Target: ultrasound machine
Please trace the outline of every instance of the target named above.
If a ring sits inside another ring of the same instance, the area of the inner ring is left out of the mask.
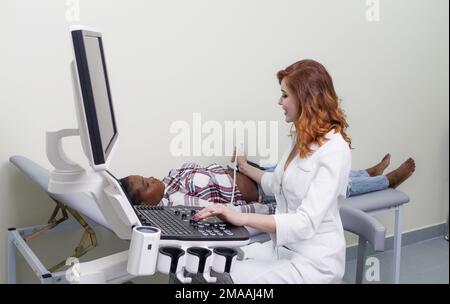
[[[78,129],[66,129],[55,132],[47,132],[47,156],[54,169],[51,173],[48,185],[48,192],[56,194],[77,193],[88,193],[95,201],[108,226],[119,238],[130,240],[130,247],[128,251],[111,257],[85,263],[74,280],[79,283],[101,283],[105,281],[105,276],[114,276],[113,272],[123,273],[126,265],[126,271],[131,277],[152,275],[156,272],[175,275],[180,282],[191,282],[190,278],[184,276],[185,271],[202,274],[207,282],[215,282],[215,278],[210,275],[211,269],[219,273],[232,271],[238,253],[234,248],[248,244],[251,236],[245,227],[237,227],[213,217],[199,222],[194,221],[191,217],[201,208],[180,206],[174,207],[138,205],[131,204],[119,180],[108,169],[118,142],[119,134],[111,94],[101,33],[85,27],[76,26],[70,31],[73,44],[74,58],[71,65]],[[69,136],[80,136],[83,151],[91,167],[87,170],[68,158],[63,149],[62,139]],[[83,207],[80,202],[80,212]]]
[[[269,234],[247,227],[237,227],[213,217],[196,223],[192,218],[199,208],[188,206],[171,207],[136,205],[131,204],[120,182],[108,169],[118,142],[119,135],[114,112],[101,33],[82,26],[75,26],[70,31],[74,54],[71,69],[78,128],[46,133],[46,148],[47,158],[54,168],[52,172],[21,155],[10,156],[10,162],[44,190],[56,204],[48,224],[22,228],[8,227],[8,283],[16,283],[16,253],[20,253],[42,283],[124,283],[138,276],[154,276],[157,272],[169,275],[169,282],[188,283],[192,281],[190,273],[209,282],[216,282],[216,273],[232,273],[238,253],[244,254],[239,248],[253,242],[262,242],[270,239]],[[385,227],[367,212],[371,211],[398,208],[409,201],[408,196],[397,190],[389,189],[350,198],[340,203],[340,215],[345,230],[358,235],[359,239],[356,278],[356,282],[362,283],[364,269],[366,244],[370,243],[375,251],[383,251],[385,243]],[[50,268],[43,264],[28,244],[31,239],[47,233],[80,228],[80,224],[84,231],[74,254],[66,260]],[[76,260],[97,245],[93,225],[99,225],[111,231],[121,239],[129,241],[130,249],[82,263]],[[63,148],[63,138],[74,136],[80,137],[83,152],[91,166],[84,168],[69,158]],[[396,231],[400,231],[395,240],[395,265],[393,269],[394,281],[398,283],[401,241],[400,219],[396,225]],[[55,272],[65,266],[71,266],[67,270]],[[92,244],[85,246],[86,240],[90,240]],[[396,209],[396,215],[400,214],[401,209]],[[69,212],[74,219],[68,219]],[[56,218],[61,211],[62,217]]]

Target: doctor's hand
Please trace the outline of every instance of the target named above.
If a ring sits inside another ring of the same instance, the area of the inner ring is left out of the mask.
[[[237,163],[238,167],[242,167],[248,163],[247,161],[247,157],[246,156],[245,151],[241,150],[243,149],[241,148],[237,151],[239,152],[237,156]],[[236,154],[236,148],[235,146],[231,160],[232,163],[234,163]]]
[[[246,221],[246,214],[238,212],[224,205],[218,203],[206,207],[196,213],[193,218],[196,222],[212,216],[216,216],[221,219],[236,226],[244,226]]]

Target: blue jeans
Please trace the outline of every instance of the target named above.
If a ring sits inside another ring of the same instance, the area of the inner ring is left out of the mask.
[[[386,176],[383,175],[371,177],[365,170],[351,170],[349,176],[349,183],[347,187],[347,192],[346,194],[347,198],[353,196],[359,195],[367,193],[387,189],[389,186],[389,182]],[[259,191],[261,195],[261,203],[271,203],[275,202],[275,196],[266,195],[260,186],[258,185],[260,187]],[[265,168],[264,169],[265,172],[273,172],[277,165]]]
[[[349,183],[347,189],[347,197],[349,197],[371,192],[387,189],[389,186],[389,182],[386,176],[382,175],[378,176],[371,176],[364,170],[351,170],[349,177]]]

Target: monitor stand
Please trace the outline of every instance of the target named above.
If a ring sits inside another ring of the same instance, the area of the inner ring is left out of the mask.
[[[75,136],[79,136],[79,129],[65,129],[54,132],[46,132],[46,152],[48,160],[55,168],[51,173],[48,189],[48,191],[54,193],[83,192],[91,192],[98,188],[102,184],[103,180],[100,174],[92,170],[87,171],[68,157],[64,151],[62,144],[62,139],[68,137]]]
[[[104,217],[118,237],[122,239],[130,239],[133,225],[140,224],[138,219],[114,178],[104,170],[95,171],[91,168],[85,169],[70,159],[64,151],[63,146],[62,139],[71,136],[79,136],[79,129],[65,129],[54,132],[47,132],[46,137],[46,152],[49,162],[56,168],[51,172],[47,190],[51,193],[61,194],[74,193],[84,193],[92,196]]]

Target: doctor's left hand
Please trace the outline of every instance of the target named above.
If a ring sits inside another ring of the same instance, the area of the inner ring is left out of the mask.
[[[232,163],[234,163],[236,155],[236,151],[238,153],[237,156],[237,165],[240,169],[241,168],[248,163],[246,154],[242,147],[238,150],[235,146],[234,151],[231,160]]]
[[[238,212],[222,204],[218,203],[206,207],[199,211],[194,215],[193,219],[197,221],[213,216],[216,216],[221,219],[236,226],[244,226],[246,221],[246,214]]]

